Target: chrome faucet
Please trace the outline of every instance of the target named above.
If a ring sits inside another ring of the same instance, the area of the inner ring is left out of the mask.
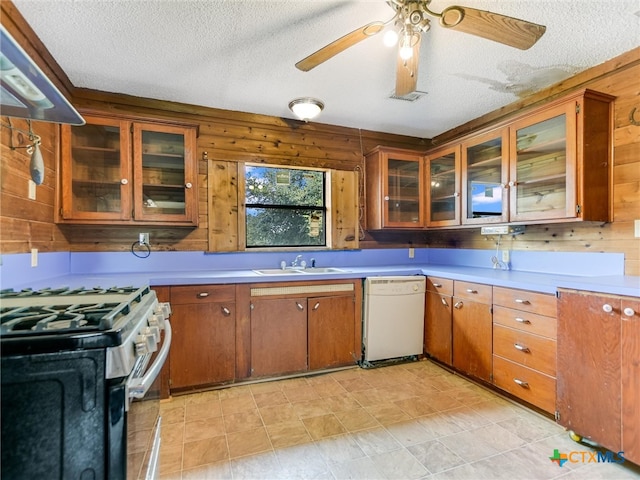
[[[297,255],[295,259],[291,262],[291,266],[293,267],[297,267],[298,266],[298,262],[302,257],[302,255]]]

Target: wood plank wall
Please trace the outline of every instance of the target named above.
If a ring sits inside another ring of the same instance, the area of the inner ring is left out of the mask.
[[[31,41],[26,49],[45,70],[55,74],[54,82],[65,91],[73,91],[72,102],[79,108],[197,123],[201,127],[198,142],[200,224],[198,228],[103,227],[55,225],[53,220],[59,135],[57,126],[34,121],[33,130],[43,137],[43,155],[46,167],[45,183],[37,188],[37,200],[27,199],[28,157],[23,149],[11,150],[7,117],[2,117],[2,149],[0,207],[0,252],[5,253],[28,252],[31,247],[45,251],[126,251],[136,239],[139,231],[149,231],[154,250],[207,250],[207,209],[208,197],[205,152],[211,160],[244,161],[327,167],[343,170],[362,169],[362,153],[380,144],[423,151],[431,146],[430,140],[314,123],[307,124],[283,118],[236,112],[73,88],[57,65],[51,66],[51,56],[23,20],[14,18],[19,14],[4,1],[2,23],[16,36],[14,30],[19,29],[20,41]],[[504,246],[513,250],[611,252],[625,252],[625,274],[640,275],[640,240],[633,237],[633,221],[640,218],[640,126],[633,124],[630,115],[632,110],[640,111],[640,47],[619,57],[450,131],[434,139],[436,145],[473,131],[529,106],[534,106],[569,91],[586,87],[616,96],[614,129],[613,222],[606,224],[557,224],[528,227],[524,235],[501,240]],[[366,234],[360,244],[361,248],[403,247],[407,246],[441,248],[495,248],[495,238],[481,236],[478,228],[457,230]],[[25,130],[26,122],[15,121],[15,125]]]

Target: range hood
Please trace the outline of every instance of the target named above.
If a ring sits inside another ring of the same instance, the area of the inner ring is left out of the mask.
[[[0,25],[0,115],[49,122],[77,125],[83,125],[85,122],[83,118],[6,30]]]

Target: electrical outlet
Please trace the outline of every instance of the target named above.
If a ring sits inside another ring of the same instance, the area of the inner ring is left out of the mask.
[[[139,243],[149,245],[149,233],[139,233]]]
[[[38,249],[36,248],[32,248],[31,251],[31,267],[37,267],[38,265]]]
[[[408,250],[408,254],[409,258],[414,258],[415,254],[414,248],[412,247],[411,246]]]
[[[505,263],[509,263],[510,261],[510,251],[508,250],[502,250],[502,262]]]
[[[29,179],[28,182],[28,198],[31,200],[36,200],[36,184],[33,180]]]
[[[636,219],[635,221],[634,219],[634,237],[636,238],[640,238],[640,219]]]

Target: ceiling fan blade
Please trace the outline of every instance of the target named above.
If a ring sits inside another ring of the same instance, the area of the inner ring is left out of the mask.
[[[295,65],[299,70],[308,71],[331,58],[341,52],[365,39],[378,33],[384,28],[385,23],[381,22],[372,22],[338,39],[322,48],[298,62]]]
[[[416,90],[418,74],[419,57],[421,40],[421,35],[418,35],[418,39],[412,48],[412,54],[410,58],[406,60],[402,59],[400,55],[397,56],[396,81],[395,96],[404,96]]]
[[[525,50],[533,46],[546,30],[545,26],[503,15],[467,7],[452,6],[445,9],[441,15],[440,22],[442,26],[481,37],[520,49]]]

